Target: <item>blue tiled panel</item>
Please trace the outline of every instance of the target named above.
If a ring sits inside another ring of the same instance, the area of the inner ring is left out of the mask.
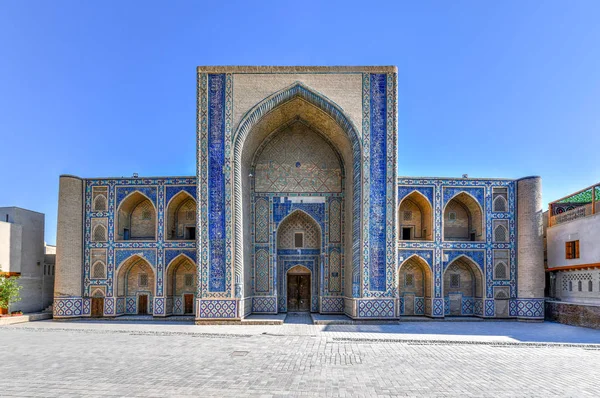
[[[416,191],[422,194],[429,200],[430,204],[434,205],[433,204],[434,188],[432,187],[405,186],[398,186],[398,204],[407,196],[413,192]]]
[[[226,263],[225,257],[225,183],[223,175],[224,153],[225,116],[224,112],[225,74],[210,74],[209,79],[209,99],[208,132],[209,136],[208,151],[208,179],[209,205],[208,214],[210,270],[209,275],[209,291],[220,292],[225,290]],[[205,311],[209,308],[202,307]]]
[[[116,189],[116,206],[117,208],[125,197],[132,193],[136,191],[140,192],[149,198],[156,207],[157,205],[157,187],[145,186],[140,187],[132,186],[117,186]]]
[[[164,253],[165,261],[165,265],[168,266],[173,259],[181,254],[183,254],[187,256],[195,263],[196,263],[196,250],[190,249],[168,249],[170,250],[165,250],[165,255]]]
[[[370,109],[371,124],[370,129],[370,186],[369,233],[370,291],[385,291],[386,287],[386,172],[387,166],[386,162],[387,150],[386,139],[387,95],[387,76],[383,74],[372,74],[370,83],[371,91],[370,96],[371,100]]]
[[[190,185],[191,186],[167,186],[166,189],[166,196],[165,203],[168,204],[171,199],[178,193],[182,191],[189,193],[195,200],[197,196],[197,190],[195,184],[194,186]]]

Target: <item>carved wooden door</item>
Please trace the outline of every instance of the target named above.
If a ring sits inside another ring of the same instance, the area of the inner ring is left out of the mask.
[[[92,302],[91,315],[93,317],[103,317],[104,298],[92,298]]]
[[[146,314],[149,312],[147,311],[148,305],[148,296],[146,295],[140,295],[138,299],[138,314]]]
[[[305,311],[310,311],[310,275],[306,274],[302,274],[300,275],[288,275],[288,312]]]
[[[185,314],[189,314],[193,313],[193,294],[185,294],[184,297],[184,312]]]

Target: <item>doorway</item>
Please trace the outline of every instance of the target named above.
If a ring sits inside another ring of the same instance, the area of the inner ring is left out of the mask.
[[[311,293],[310,274],[287,274],[287,292],[288,312],[306,312],[310,311]]]
[[[191,314],[194,312],[193,307],[193,299],[194,295],[192,294],[185,294],[184,297],[184,314]]]
[[[145,295],[139,295],[138,300],[138,314],[143,315],[144,315],[148,314],[148,295],[143,294]]]
[[[94,297],[91,300],[91,308],[91,317],[98,318],[103,316],[104,300],[104,298],[100,298]]]
[[[412,227],[403,227],[402,230],[402,240],[411,240],[412,231]]]

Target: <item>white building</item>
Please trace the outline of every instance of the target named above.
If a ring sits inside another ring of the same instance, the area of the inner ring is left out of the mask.
[[[547,265],[550,276],[550,286],[549,293],[552,298],[559,301],[549,303],[548,313],[551,317],[561,322],[596,327],[600,327],[600,185],[594,185],[549,204],[547,235]]]
[[[40,311],[52,304],[54,280],[55,246],[45,246],[44,237],[45,216],[41,213],[16,207],[0,207],[0,272],[5,275],[12,276],[19,276],[19,284],[23,287],[21,291],[21,301],[10,306],[9,311],[35,312]]]

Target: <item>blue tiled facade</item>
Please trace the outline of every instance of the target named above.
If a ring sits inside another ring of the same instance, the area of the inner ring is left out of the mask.
[[[482,297],[461,296],[461,316],[495,317],[494,288],[507,288],[509,293],[508,317],[525,312],[535,319],[544,310],[537,299],[519,300],[517,296],[517,212],[516,181],[495,179],[397,177],[397,74],[358,72],[361,84],[361,123],[357,126],[339,105],[320,92],[299,81],[261,100],[234,122],[234,95],[236,91],[234,73],[202,73],[198,77],[197,171],[196,177],[171,178],[85,179],[84,259],[82,296],[62,298],[55,302],[55,312],[62,316],[90,316],[92,292],[99,287],[105,293],[104,316],[115,316],[137,312],[137,297],[119,297],[116,287],[119,267],[134,256],[144,259],[152,268],[155,284],[149,307],[153,315],[162,316],[183,313],[183,298],[168,295],[167,286],[167,266],[183,256],[196,265],[197,281],[194,306],[197,320],[236,320],[253,313],[287,312],[286,272],[291,268],[300,265],[312,273],[310,311],[326,313],[345,313],[354,318],[375,319],[398,319],[410,306],[416,315],[443,317],[450,314],[450,299],[444,291],[444,272],[455,260],[464,258],[476,265],[482,276]],[[250,192],[250,205],[243,204],[242,149],[246,138],[254,134],[253,129],[266,114],[294,99],[301,99],[337,124],[350,146],[351,161],[343,165],[349,178],[343,177],[343,192],[305,193]],[[481,207],[483,216],[483,239],[454,241],[443,239],[444,209],[452,199],[461,194],[468,195]],[[156,209],[156,236],[147,240],[125,240],[116,235],[120,204],[136,192],[148,198]],[[432,240],[401,240],[398,231],[400,202],[415,191],[431,206],[433,223]],[[196,240],[166,240],[167,208],[171,200],[182,191],[196,201]],[[285,219],[299,212],[306,215],[318,226],[320,247],[308,249],[277,249],[277,231]],[[398,273],[403,264],[413,256],[422,259],[430,271],[431,297],[404,296],[399,285]],[[494,278],[494,250],[508,250],[508,276],[502,279]],[[102,278],[92,278],[92,252],[95,248],[106,252],[106,275]],[[493,188],[505,188],[507,193],[507,211],[492,211]],[[93,188],[107,189],[107,210],[97,211],[92,206]],[[498,243],[493,239],[495,220],[507,221],[508,238]],[[107,234],[105,242],[92,239],[94,223],[105,223]],[[244,217],[248,218],[248,228],[242,227]]]

